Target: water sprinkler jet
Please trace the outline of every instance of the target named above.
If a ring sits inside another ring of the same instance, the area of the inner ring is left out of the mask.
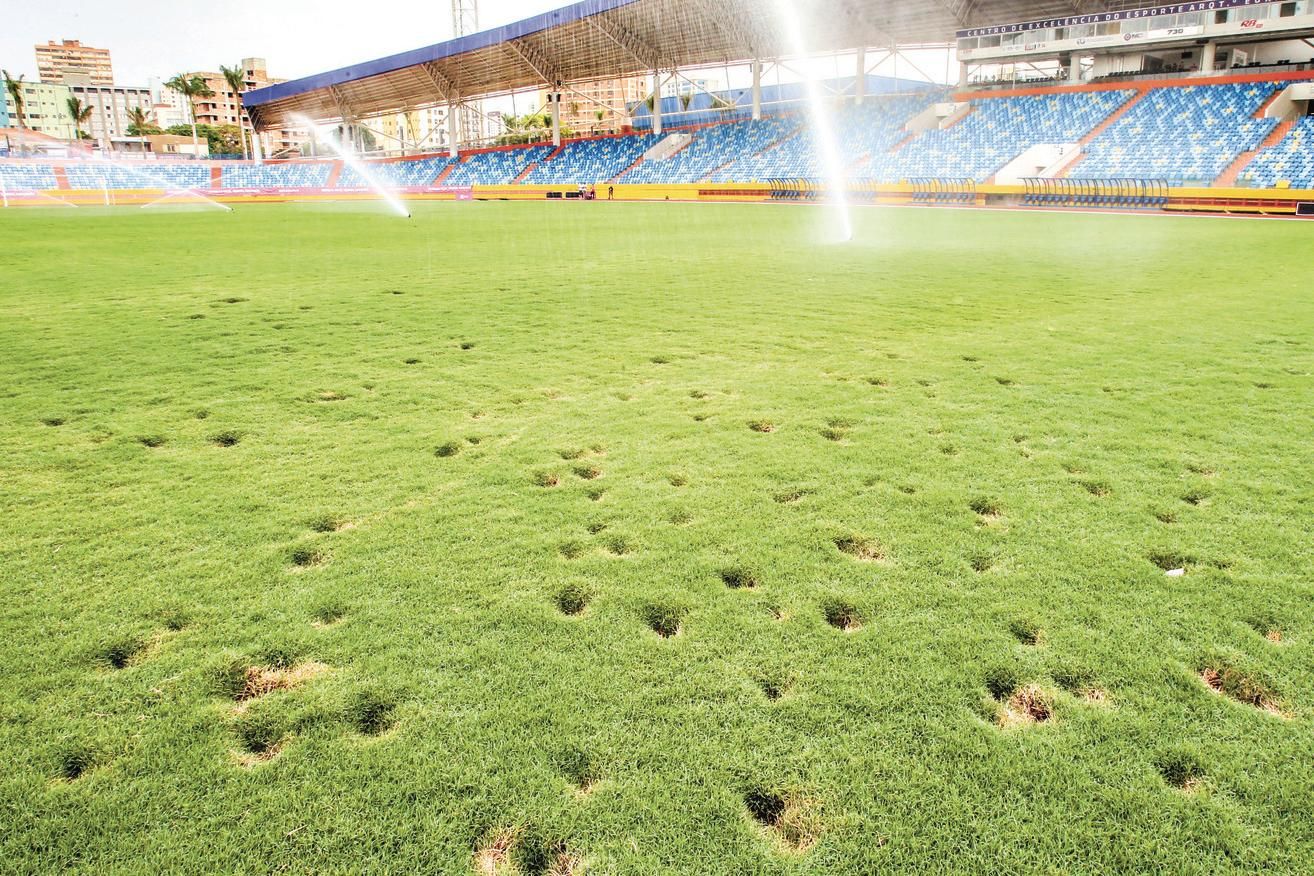
[[[825,181],[837,219],[839,242],[850,242],[854,235],[848,193],[848,178],[840,150],[832,116],[820,83],[812,71],[806,71],[804,82],[810,116],[823,166]],[[803,58],[807,55],[808,47],[797,5],[800,0],[775,0],[778,24],[789,43],[792,53]]]
[[[345,167],[352,169],[395,213],[408,220],[412,218],[411,212],[406,206],[355,154],[351,149],[343,147],[331,137],[323,136],[315,123],[303,115],[297,115],[292,118],[313,133],[317,142],[328,147],[343,163]]]

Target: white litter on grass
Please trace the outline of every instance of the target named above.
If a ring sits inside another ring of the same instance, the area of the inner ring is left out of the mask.
[[[1165,574],[1168,577],[1176,578],[1185,576],[1187,570],[1180,568],[1167,571]]]

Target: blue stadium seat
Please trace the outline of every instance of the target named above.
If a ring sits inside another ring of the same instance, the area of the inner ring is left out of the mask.
[[[369,172],[384,185],[402,188],[431,186],[448,166],[455,163],[455,159],[444,156],[436,157],[393,162],[368,162],[366,166]],[[353,188],[366,186],[368,184],[353,167],[344,167],[337,183],[338,187]]]
[[[605,183],[619,175],[663,138],[651,134],[573,141],[564,144],[560,153],[549,160],[542,161],[524,180],[524,184],[543,185],[588,184]]]
[[[895,153],[876,154],[864,172],[866,177],[877,182],[895,182],[918,178],[961,178],[984,182],[1028,149],[1039,144],[1076,143],[1132,96],[1134,91],[1060,93],[1051,95],[979,99],[972,102],[972,111],[961,121],[948,128],[924,132]]]
[[[1242,152],[1254,149],[1276,127],[1276,120],[1253,117],[1279,85],[1264,83],[1208,85],[1153,89],[1127,113],[1088,145],[1078,173],[1084,177],[1163,179],[1175,186],[1212,184]]]
[[[72,189],[100,189],[104,187],[121,190],[146,189],[209,189],[211,182],[211,170],[208,164],[193,162],[132,162],[125,161],[116,163],[98,162],[87,163],[71,162],[65,163],[65,174]]]
[[[0,180],[8,190],[53,190],[58,186],[53,170],[50,166],[6,161],[0,161]]]
[[[1238,183],[1255,187],[1270,188],[1283,184],[1290,188],[1301,189],[1314,189],[1314,116],[1305,116],[1300,119],[1279,143],[1259,153],[1243,171]]]
[[[483,185],[504,185],[512,182],[531,164],[541,160],[555,150],[550,144],[468,154],[464,156],[445,181],[445,185],[458,186]]]
[[[257,188],[316,188],[326,186],[333,167],[332,161],[317,161],[245,166],[230,166],[223,168],[222,187],[226,189]]]

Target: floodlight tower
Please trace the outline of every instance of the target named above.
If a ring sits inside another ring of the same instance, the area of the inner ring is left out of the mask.
[[[477,33],[479,29],[478,0],[452,0],[453,34],[458,38]],[[460,137],[463,144],[472,145],[483,139],[483,120],[482,105],[471,102],[463,102],[459,108],[460,118]]]

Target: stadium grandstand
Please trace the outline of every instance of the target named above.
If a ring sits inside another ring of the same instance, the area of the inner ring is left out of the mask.
[[[991,0],[977,3],[822,3],[810,49],[855,58],[855,74],[822,83],[831,100],[847,179],[885,203],[916,201],[920,186],[970,186],[969,203],[1055,204],[1033,193],[1136,179],[1140,190],[1167,188],[1170,196],[1111,202],[1132,207],[1296,212],[1314,187],[1314,161],[1308,147],[1314,81],[1308,37],[1314,36],[1314,0],[1259,2],[1236,0],[1143,8],[1132,2],[1067,3],[1044,0]],[[347,143],[370,117],[437,106],[447,108],[450,141],[441,152],[389,153],[348,162],[338,159],[152,164],[124,171],[112,162],[49,158],[0,162],[7,203],[21,203],[25,190],[69,200],[180,187],[229,197],[358,195],[374,180],[414,197],[482,196],[524,198],[571,197],[583,186],[606,186],[614,198],[753,199],[822,195],[820,152],[800,83],[764,84],[763,70],[790,54],[766,3],[689,0],[586,0],[550,13],[417,50],[251,91],[243,99],[258,129],[310,124],[338,129]],[[752,86],[651,99],[631,106],[629,124],[619,135],[563,137],[559,110],[575,83],[607,77],[650,77],[654,95],[686,71],[713,65],[751,70]],[[554,124],[541,143],[461,142],[461,116],[481,101],[527,91],[546,92]],[[950,44],[957,50],[958,80],[948,85],[870,74],[871,61],[911,45]]]

